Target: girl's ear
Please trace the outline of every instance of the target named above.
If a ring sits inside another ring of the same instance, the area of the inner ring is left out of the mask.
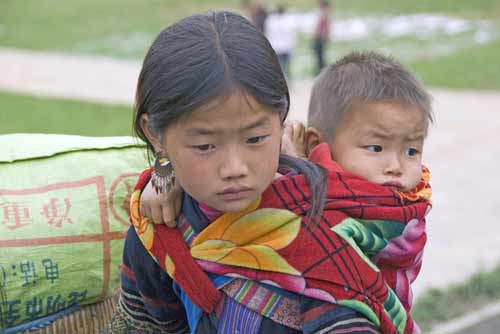
[[[308,127],[306,130],[305,135],[305,137],[306,154],[308,157],[314,147],[320,144],[324,141],[321,134],[316,128],[312,127]]]
[[[162,146],[160,135],[157,134],[153,131],[151,129],[149,125],[149,118],[147,114],[142,114],[140,120],[140,126],[143,132],[148,140],[152,145],[155,151],[155,152],[159,152],[164,151],[163,144]]]

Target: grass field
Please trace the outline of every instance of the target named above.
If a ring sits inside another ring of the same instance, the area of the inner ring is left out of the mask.
[[[432,289],[428,290],[418,298],[413,308],[412,314],[419,325],[421,326],[424,333],[440,322],[444,322],[477,310],[483,306],[500,300],[500,264],[491,271],[484,271],[476,273],[463,283],[452,285],[444,289]]]
[[[437,59],[415,61],[407,64],[411,69],[415,71],[424,82],[430,85],[452,88],[483,89],[500,90],[500,41],[483,46],[468,49]]]
[[[211,9],[226,9],[241,11],[240,0],[193,0],[189,1],[169,0],[150,0],[146,2],[135,0],[109,0],[105,1],[93,0],[82,1],[76,0],[59,1],[55,0],[2,0],[0,7],[0,45],[13,47],[44,50],[72,51],[82,43],[114,36],[132,36],[136,34],[157,34],[163,27],[184,16],[198,12],[204,12]],[[378,1],[350,0],[336,0],[334,11],[340,15],[357,15],[376,14],[393,15],[417,13],[438,13],[470,18],[500,18],[500,1],[496,0],[443,0],[437,1],[429,0],[411,1],[407,0],[399,1],[384,0]],[[265,1],[270,4],[288,3],[291,10],[314,10],[315,0],[280,0]],[[107,51],[96,49],[97,54]]]
[[[73,134],[91,136],[109,136],[132,135],[132,108],[117,106],[106,106],[76,101],[41,98],[0,92],[0,134],[13,133],[48,133]]]
[[[64,1],[50,0],[3,0],[0,6],[0,47],[8,47],[65,52],[105,55],[124,58],[141,59],[152,40],[163,27],[186,15],[196,12],[204,12],[211,9],[228,9],[241,11],[241,0],[193,0],[189,1],[167,0],[152,0],[145,2],[134,0],[81,1],[73,0]],[[420,13],[435,14],[468,20],[474,24],[489,23],[494,34],[498,30],[497,39],[485,44],[470,43],[474,38],[473,32],[455,36],[439,35],[430,40],[408,36],[399,39],[377,36],[351,41],[333,41],[330,48],[329,59],[331,61],[353,49],[377,49],[393,54],[411,67],[428,85],[458,88],[500,89],[500,0],[450,0],[392,1],[336,0],[334,21],[352,17],[370,18],[379,16],[390,17]],[[296,54],[293,72],[296,76],[309,76],[312,72],[312,57],[307,38],[303,37]],[[291,11],[310,11],[314,9],[315,0],[284,0],[279,3],[288,3]],[[458,50],[449,54],[435,52],[449,44]],[[271,7],[279,1],[266,1]]]

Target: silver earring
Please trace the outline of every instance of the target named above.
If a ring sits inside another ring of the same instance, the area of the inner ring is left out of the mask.
[[[157,194],[168,192],[172,189],[175,181],[175,172],[170,161],[159,152],[156,156],[152,174],[151,175],[151,180],[153,188]]]

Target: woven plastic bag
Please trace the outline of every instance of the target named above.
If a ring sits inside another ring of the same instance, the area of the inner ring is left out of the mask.
[[[125,232],[128,227],[129,198],[139,172],[148,166],[143,145],[132,137],[87,137],[63,135],[29,134],[0,135],[0,289],[5,291],[1,305],[4,326],[10,332],[42,325],[43,319],[52,318],[54,314],[67,314],[70,310],[82,305],[100,301],[116,292],[119,279],[119,269]]]

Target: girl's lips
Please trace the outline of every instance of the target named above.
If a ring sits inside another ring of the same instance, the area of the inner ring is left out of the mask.
[[[228,188],[221,192],[217,193],[217,195],[221,197],[225,200],[239,200],[245,198],[250,194],[252,190],[251,188],[244,187],[242,188]]]

